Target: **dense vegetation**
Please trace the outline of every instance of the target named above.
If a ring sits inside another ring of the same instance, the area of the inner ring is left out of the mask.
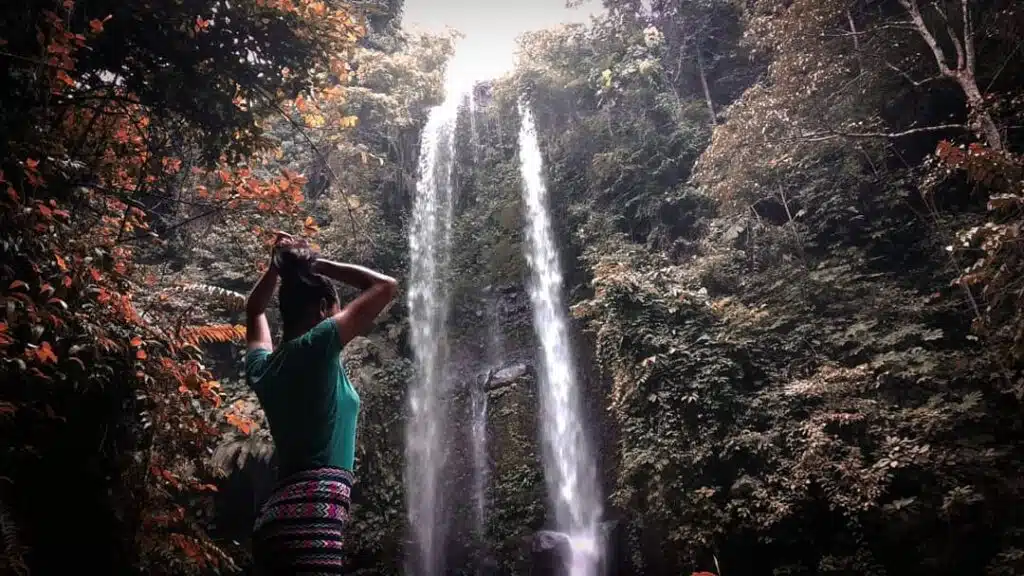
[[[448,565],[456,571],[528,572],[530,535],[545,526],[544,484],[536,447],[535,347],[524,285],[516,101],[525,92],[537,116],[577,333],[574,341],[609,504],[613,574],[1018,574],[1024,571],[1024,522],[1020,510],[1024,333],[1021,228],[1024,211],[1024,10],[1013,1],[887,0],[609,0],[592,23],[527,33],[516,72],[476,87],[476,116],[464,109],[459,124],[452,264],[452,373],[466,385],[497,364],[524,367],[490,389],[491,482],[485,535],[471,533],[471,501],[451,497]],[[238,376],[239,300],[265,261],[269,231],[280,228],[312,237],[330,255],[405,276],[407,215],[415,187],[418,140],[428,107],[438,102],[452,39],[403,33],[400,2],[359,3],[357,9],[313,0],[33,1],[4,3],[0,25],[0,127],[0,239],[0,360],[0,573],[62,573],[70,562],[117,574],[185,574],[244,569],[251,516],[272,477],[272,449],[258,407]],[[345,360],[363,398],[353,527],[347,540],[353,574],[399,574],[406,537],[403,488],[403,393],[412,375],[405,304],[398,301],[371,336],[349,345]],[[449,491],[457,497],[468,489],[464,395],[454,398]]]
[[[1019,238],[1020,233],[1022,73],[1016,53],[1024,14],[1012,3],[771,1],[653,3],[648,13],[632,2],[608,2],[609,15],[592,26],[539,33],[526,40],[527,63],[520,73],[543,120],[553,190],[569,220],[565,239],[580,255],[582,289],[573,312],[593,335],[596,360],[612,388],[606,400],[618,432],[612,497],[627,528],[632,569],[658,574],[703,569],[735,574],[1019,573],[1022,568],[1019,514],[1021,344]]]

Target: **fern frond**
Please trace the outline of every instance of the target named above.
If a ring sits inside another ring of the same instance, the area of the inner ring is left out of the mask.
[[[183,340],[193,345],[198,346],[202,344],[213,343],[239,342],[245,339],[246,331],[244,326],[238,325],[223,324],[219,325],[191,326],[183,328],[180,335]]]
[[[19,530],[7,505],[0,499],[0,543],[3,547],[0,551],[0,573],[8,573],[20,576],[28,576],[29,570],[24,558],[27,549],[20,544]]]
[[[274,453],[274,445],[268,433],[261,429],[251,436],[233,436],[219,445],[216,449],[210,462],[224,474],[228,475],[244,468],[247,460],[251,457],[268,464]]]
[[[240,311],[244,310],[247,298],[246,296],[238,292],[215,286],[203,284],[183,284],[185,285],[175,286],[167,289],[166,292],[187,293],[197,293],[204,296],[213,297],[227,307],[230,311]]]

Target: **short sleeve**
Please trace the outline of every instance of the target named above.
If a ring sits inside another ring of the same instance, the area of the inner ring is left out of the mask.
[[[341,338],[338,329],[337,324],[333,318],[328,318],[319,323],[300,338],[300,346],[306,350],[312,357],[328,358],[338,356],[342,350]]]
[[[267,349],[257,349],[248,350],[245,357],[245,373],[248,384],[255,389],[259,381],[266,371],[268,363],[268,359],[271,353]]]

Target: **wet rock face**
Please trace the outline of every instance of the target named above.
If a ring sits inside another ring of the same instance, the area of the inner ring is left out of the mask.
[[[534,534],[531,547],[531,576],[564,576],[568,575],[567,561],[571,556],[571,544],[568,535],[558,532],[544,530]]]
[[[530,372],[530,368],[526,363],[516,362],[515,363],[507,364],[490,372],[485,381],[487,390],[491,390],[512,384],[517,380]]]

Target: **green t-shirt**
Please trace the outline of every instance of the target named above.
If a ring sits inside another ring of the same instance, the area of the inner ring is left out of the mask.
[[[267,418],[276,449],[282,476],[312,468],[331,466],[353,471],[354,465],[357,422],[360,405],[359,395],[349,380],[341,362],[341,339],[334,321],[328,318],[303,335],[283,344],[272,353],[265,350],[250,350],[246,356],[246,374],[248,383],[256,393]]]

